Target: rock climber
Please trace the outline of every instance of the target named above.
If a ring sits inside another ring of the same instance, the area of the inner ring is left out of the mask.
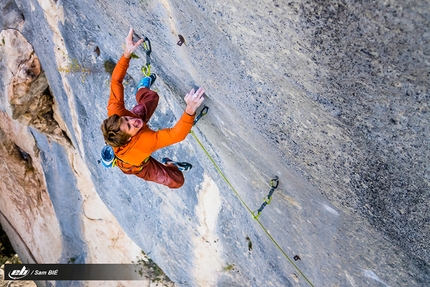
[[[186,162],[176,162],[164,157],[160,162],[151,157],[152,153],[159,149],[184,140],[192,127],[197,109],[203,102],[204,89],[200,88],[196,91],[192,89],[184,98],[186,105],[184,113],[174,127],[153,131],[148,127],[147,123],[153,114],[159,102],[159,95],[150,88],[156,79],[155,73],[143,78],[138,85],[136,95],[137,106],[130,110],[126,110],[124,102],[124,87],[122,83],[129,65],[132,54],[144,40],[133,42],[133,29],[131,28],[125,40],[126,45],[123,54],[113,70],[110,95],[107,106],[108,118],[103,121],[101,128],[106,143],[112,147],[117,159],[116,164],[126,174],[133,174],[147,181],[155,182],[173,188],[180,188],[184,183],[184,177],[182,172],[191,169],[192,165]]]

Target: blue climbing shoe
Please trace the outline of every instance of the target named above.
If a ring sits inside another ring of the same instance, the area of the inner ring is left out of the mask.
[[[175,164],[181,172],[182,171],[187,171],[191,170],[192,166],[190,163],[184,162],[175,162]]]
[[[185,162],[177,162],[170,160],[172,159],[167,158],[163,158],[161,161],[162,163],[166,165],[167,164],[173,164],[178,167],[179,170],[182,171],[189,171],[192,167],[193,166],[189,163]]]
[[[137,87],[137,90],[144,87],[146,88],[150,88],[155,81],[156,79],[156,74],[151,74],[149,75],[151,76],[142,78],[142,79],[139,83]]]

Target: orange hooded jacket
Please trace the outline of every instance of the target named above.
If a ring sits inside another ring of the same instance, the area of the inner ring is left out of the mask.
[[[132,137],[126,145],[118,148],[114,148],[115,155],[122,161],[131,165],[137,166],[141,166],[155,150],[159,149],[184,140],[191,129],[193,125],[195,115],[192,116],[184,112],[182,116],[173,128],[168,128],[157,131],[151,130],[146,123],[136,135]],[[118,62],[112,74],[110,96],[107,108],[109,116],[116,114],[120,116],[124,116],[139,117],[125,108],[124,101],[124,87],[122,83],[129,65],[130,59],[122,56]]]

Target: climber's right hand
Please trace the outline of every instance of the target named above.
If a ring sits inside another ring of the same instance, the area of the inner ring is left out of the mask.
[[[203,94],[206,93],[204,89],[200,87],[195,93],[194,89],[193,89],[188,93],[187,93],[184,99],[187,104],[185,111],[187,114],[191,115],[195,115],[197,108],[201,105],[204,100]]]

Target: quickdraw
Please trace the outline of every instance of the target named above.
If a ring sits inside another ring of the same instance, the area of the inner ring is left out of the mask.
[[[253,218],[257,220],[261,214],[266,205],[270,204],[271,200],[272,200],[272,196],[275,190],[278,186],[279,184],[279,180],[278,176],[275,176],[270,182],[271,189],[268,194],[268,196],[263,199],[264,201],[258,210],[253,212]]]
[[[205,115],[206,115],[209,109],[210,108],[205,105],[201,111],[196,117],[194,121],[193,126]]]
[[[149,77],[151,72],[151,68],[150,63],[151,65],[150,55],[152,51],[150,40],[149,41],[148,37],[145,37],[143,43],[142,43],[144,50],[146,54],[146,65],[144,65],[141,69],[142,73],[147,77]]]

